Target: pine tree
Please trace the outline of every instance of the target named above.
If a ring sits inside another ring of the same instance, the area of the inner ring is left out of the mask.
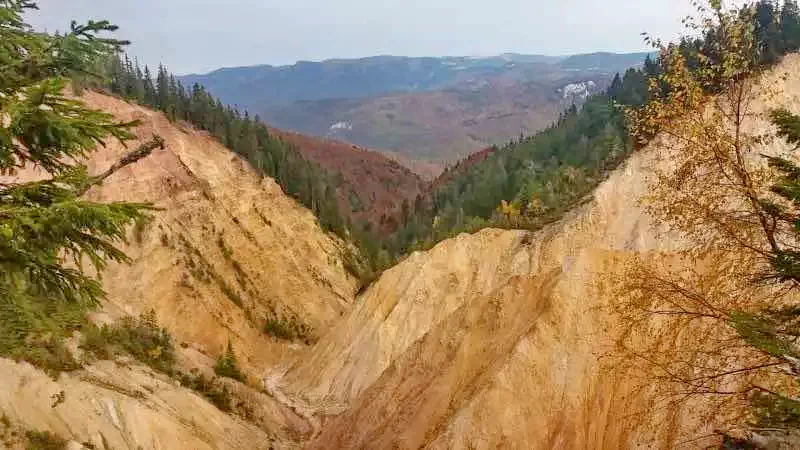
[[[103,294],[99,281],[82,271],[87,261],[100,272],[109,261],[127,261],[127,257],[115,244],[125,240],[127,226],[143,218],[150,206],[146,204],[118,203],[94,203],[81,198],[86,191],[122,167],[135,162],[163,144],[161,138],[155,138],[127,156],[100,175],[90,176],[86,167],[78,162],[111,137],[122,142],[135,138],[131,131],[136,122],[119,123],[109,114],[89,109],[79,100],[68,98],[63,93],[71,75],[84,72],[118,52],[126,42],[100,36],[117,28],[106,21],[91,21],[84,25],[73,23],[69,32],[61,37],[34,32],[23,20],[22,13],[37,6],[29,0],[1,0],[0,5],[0,151],[0,175],[8,175],[30,166],[37,166],[49,175],[42,181],[22,183],[0,178],[0,335],[0,353],[17,357],[15,345],[26,341],[35,328],[47,326],[48,332],[68,326],[64,314],[96,305]]]
[[[229,341],[225,352],[217,361],[214,367],[214,371],[218,376],[230,378],[241,382],[245,382],[245,377],[238,366],[238,362],[232,343]]]
[[[796,0],[786,0],[781,11],[781,28],[784,50],[788,52],[794,52],[800,49],[800,9],[797,4]]]
[[[158,73],[156,81],[157,107],[161,110],[166,112],[169,107],[169,75],[166,69],[163,65],[159,65]]]
[[[157,94],[153,82],[152,75],[150,71],[148,66],[145,66],[143,77],[144,77],[144,93],[143,100],[144,104],[149,105],[155,105],[157,100]]]
[[[607,92],[608,96],[614,99],[616,99],[620,93],[622,88],[622,81],[618,72],[613,79],[611,84]],[[560,117],[558,121],[560,123]]]
[[[771,1],[761,1],[756,4],[755,10],[756,18],[756,26],[755,33],[761,55],[761,62],[764,64],[772,64],[777,61],[780,55],[783,51],[780,31],[778,25],[778,19],[775,6]]]

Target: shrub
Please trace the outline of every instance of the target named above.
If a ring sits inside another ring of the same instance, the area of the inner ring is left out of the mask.
[[[269,318],[264,327],[264,332],[269,335],[278,339],[287,340],[291,341],[298,339],[305,341],[307,343],[310,341],[311,329],[308,325],[299,323],[293,318],[288,320]]]
[[[121,353],[126,353],[156,370],[169,374],[173,374],[175,362],[175,352],[173,340],[169,332],[165,329],[159,327],[155,317],[155,312],[151,310],[137,319],[129,317],[123,319],[118,323],[111,326],[105,325],[101,327],[91,326],[86,328],[81,346],[86,352],[100,359],[110,359]]]
[[[289,327],[287,322],[282,321],[274,319],[269,319],[266,324],[264,328],[264,332],[269,335],[279,339],[287,340],[291,340],[294,338],[294,334],[291,328]]]
[[[197,392],[204,396],[222,411],[227,412],[232,412],[233,401],[231,393],[227,386],[221,384],[215,379],[208,379],[202,374],[197,375],[183,374],[180,379],[181,385]]]
[[[214,367],[214,371],[218,376],[230,378],[241,382],[245,382],[245,377],[238,366],[238,362],[232,345],[229,341],[226,351],[218,360]]]
[[[32,342],[24,348],[20,349],[13,354],[21,360],[24,360],[41,369],[54,378],[63,372],[68,372],[80,369],[81,365],[73,356],[71,352],[66,348],[62,339],[54,337],[49,337]]]
[[[85,314],[89,307],[79,302],[69,302],[56,300],[44,301],[34,298],[24,297],[15,301],[0,296],[0,356],[18,361],[26,361],[55,377],[61,372],[79,369],[80,365],[63,344],[63,339],[71,335],[74,330],[81,329],[86,323]]]
[[[28,443],[26,447],[27,450],[61,450],[66,449],[67,444],[66,440],[48,431],[29,431],[25,433]]]

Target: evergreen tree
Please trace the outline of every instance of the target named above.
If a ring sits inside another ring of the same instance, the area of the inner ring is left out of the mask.
[[[783,43],[783,47],[786,52],[794,52],[800,50],[800,10],[796,0],[785,0],[781,14],[781,28]]]
[[[157,104],[155,105],[159,109],[166,112],[169,105],[169,76],[164,65],[159,65],[159,67],[156,82],[156,86]]]
[[[152,75],[150,71],[148,66],[145,66],[143,75],[144,79],[143,92],[143,103],[150,105],[155,104],[157,99],[157,95],[155,87],[153,82]],[[112,88],[113,91],[113,85]]]
[[[756,23],[755,34],[760,52],[761,62],[765,64],[772,64],[776,62],[783,51],[776,8],[772,1],[765,0],[757,3],[755,7]]]
[[[125,42],[100,36],[105,32],[115,31],[116,27],[106,21],[91,21],[84,25],[73,23],[69,32],[61,36],[52,36],[35,32],[23,21],[22,13],[37,6],[28,0],[1,0],[0,5],[0,162],[0,174],[11,174],[26,167],[37,166],[49,176],[38,182],[20,183],[7,179],[0,182],[0,340],[0,354],[23,358],[33,350],[23,344],[38,332],[51,336],[69,326],[64,315],[69,309],[71,320],[81,320],[83,309],[94,306],[103,295],[99,282],[81,270],[88,260],[99,272],[111,261],[127,261],[127,256],[115,246],[125,239],[127,226],[142,218],[150,206],[146,204],[116,203],[106,204],[90,202],[80,198],[90,187],[108,177],[116,170],[145,156],[164,142],[156,137],[98,176],[90,176],[85,166],[77,163],[110,137],[123,142],[134,138],[131,130],[136,122],[120,123],[108,114],[86,108],[82,102],[63,96],[69,77],[77,73],[86,73],[105,58],[119,51]],[[112,82],[125,89],[118,78]]]
[[[230,378],[242,382],[246,380],[238,365],[238,361],[233,346],[229,340],[225,353],[217,360],[217,361],[214,367],[214,371],[218,376]]]

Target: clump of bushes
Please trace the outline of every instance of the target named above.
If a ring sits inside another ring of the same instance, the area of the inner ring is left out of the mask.
[[[216,379],[210,379],[201,374],[187,374],[183,373],[180,378],[181,385],[185,387],[193,390],[201,394],[219,409],[225,412],[231,412],[233,408],[233,397],[228,387],[221,383]]]
[[[138,318],[124,318],[114,325],[94,326],[86,327],[81,347],[85,352],[99,359],[111,359],[118,354],[127,354],[156,370],[166,374],[180,381],[181,385],[200,393],[220,410],[226,412],[233,412],[233,397],[229,388],[217,378],[208,378],[202,374],[182,373],[176,369],[176,355],[173,340],[169,332],[159,326],[155,317],[155,312],[151,310]],[[215,373],[220,377],[225,377],[244,382],[245,378],[239,367],[233,346],[229,343],[226,351],[219,359],[214,367]]]
[[[308,344],[311,340],[311,327],[305,324],[299,323],[295,318],[287,319],[283,319],[269,318],[266,322],[264,328],[264,332],[269,335],[278,339],[291,341],[296,340],[302,340]]]
[[[68,441],[48,431],[26,431],[26,437],[28,442],[26,448],[28,450],[62,450],[66,449]]]
[[[12,355],[13,359],[23,360],[41,369],[49,375],[55,378],[62,372],[68,372],[80,369],[81,365],[74,357],[64,344],[64,339],[52,336],[48,336],[40,339],[35,339],[29,340],[27,346],[16,351]]]
[[[245,382],[245,377],[239,368],[237,359],[231,343],[229,341],[226,351],[217,361],[214,367],[214,371],[218,376],[230,378],[241,382]]]
[[[86,352],[100,359],[110,359],[119,354],[127,354],[146,364],[154,369],[167,374],[173,374],[175,363],[175,350],[173,341],[169,332],[158,325],[154,311],[152,310],[137,318],[126,317],[116,324],[99,327],[91,325],[84,330],[81,346]]]

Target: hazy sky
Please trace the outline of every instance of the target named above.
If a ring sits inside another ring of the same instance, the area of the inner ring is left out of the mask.
[[[663,38],[673,38],[680,29],[680,19],[691,11],[688,0],[269,0],[38,0],[41,11],[29,15],[29,21],[39,28],[51,31],[67,29],[70,19],[80,20],[106,18],[121,26],[119,36],[135,42],[128,52],[149,64],[163,62],[175,73],[204,72],[221,67],[260,64],[289,64],[299,60],[360,57],[382,54],[414,56],[485,55],[509,52],[556,55],[601,51],[627,52],[645,50],[640,33],[644,31]]]

